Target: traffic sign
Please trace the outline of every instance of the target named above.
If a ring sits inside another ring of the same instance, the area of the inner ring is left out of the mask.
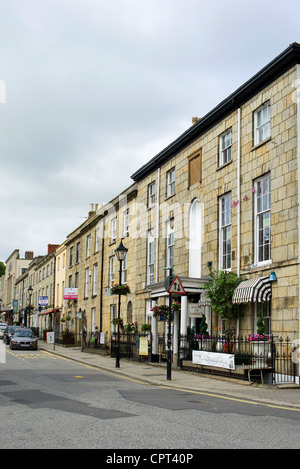
[[[185,289],[184,288],[179,277],[177,276],[176,276],[173,281],[168,290],[168,293],[175,295],[185,295],[186,293]]]

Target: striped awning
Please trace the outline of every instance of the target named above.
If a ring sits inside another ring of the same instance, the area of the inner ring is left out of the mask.
[[[233,295],[232,302],[240,304],[241,303],[257,302],[261,302],[270,301],[272,289],[271,282],[268,275],[267,277],[254,278],[241,282],[235,290]]]

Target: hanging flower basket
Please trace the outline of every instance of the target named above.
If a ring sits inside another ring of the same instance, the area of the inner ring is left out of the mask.
[[[168,320],[169,316],[169,307],[165,305],[157,305],[150,309],[153,311],[153,316],[157,318],[161,321],[165,321]],[[171,320],[173,320],[173,309],[171,312]]]
[[[32,305],[28,305],[24,308],[28,311],[30,311],[34,310],[34,306]]]
[[[172,313],[173,312],[180,312],[181,310],[181,304],[178,302],[173,302],[171,306]]]
[[[122,318],[118,319],[117,317],[114,317],[111,322],[114,325],[118,325],[118,323],[120,327],[123,328],[123,322]]]
[[[131,332],[136,333],[138,329],[138,325],[136,321],[135,323],[126,323],[124,326],[124,331],[128,333],[129,332]]]
[[[111,294],[126,295],[129,293],[130,293],[130,289],[128,285],[119,285],[115,284],[110,290]]]

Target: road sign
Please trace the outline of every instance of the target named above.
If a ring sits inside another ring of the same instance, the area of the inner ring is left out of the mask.
[[[185,295],[186,293],[186,292],[183,286],[179,277],[177,276],[176,276],[173,281],[168,290],[168,294],[169,293],[173,295]]]

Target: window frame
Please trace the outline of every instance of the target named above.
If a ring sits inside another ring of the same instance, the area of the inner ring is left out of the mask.
[[[95,263],[93,267],[93,281],[92,294],[93,296],[97,295],[97,291],[98,275],[98,263]]]
[[[89,268],[88,266],[85,270],[85,282],[84,297],[87,298],[88,298],[89,286]]]
[[[115,217],[111,219],[111,243],[112,243],[116,242],[117,232],[117,217]]]
[[[148,231],[147,242],[147,284],[149,285],[154,283],[154,264],[155,260],[154,241],[154,237],[151,229]]]
[[[219,199],[219,266],[220,270],[230,271],[232,266],[232,214],[231,197],[231,193],[223,194]],[[230,240],[230,251],[226,249]],[[224,211],[223,208],[223,199],[224,201]],[[227,237],[230,232],[230,238]],[[228,208],[230,209],[226,208],[226,203]],[[229,216],[229,219],[226,217]]]
[[[155,203],[156,193],[156,182],[154,181],[148,184],[148,208],[150,208],[154,207]]]
[[[168,222],[167,227],[166,250],[166,259],[167,263],[166,267],[170,267],[174,268],[175,262],[175,236],[174,223],[174,219],[172,219]],[[173,260],[173,263],[171,263],[171,260]]]
[[[230,128],[223,132],[219,137],[219,166],[223,166],[223,165],[232,161],[232,128]],[[230,133],[230,144],[224,145],[225,141],[224,139],[229,135]],[[228,157],[228,153],[230,149],[230,157]]]
[[[171,197],[171,196],[175,195],[175,179],[176,181],[175,174],[175,167],[174,167],[167,171],[166,176],[167,188],[166,186],[167,192],[167,197]]]
[[[112,288],[114,284],[115,280],[115,256],[111,256],[109,259],[109,287]]]
[[[266,265],[272,263],[271,252],[271,177],[270,172],[258,178],[254,182],[255,195],[254,212],[254,218],[255,216],[254,225],[254,245],[255,243],[254,252],[254,261],[255,265],[259,266]],[[261,182],[263,187],[263,181],[266,181],[268,190],[267,194],[265,192],[259,195],[259,185]],[[269,230],[268,237],[269,242],[265,244],[264,240],[266,239],[267,229]],[[260,197],[262,204],[262,209],[259,210],[258,206]],[[266,254],[266,249],[268,249],[269,254],[267,259]],[[261,232],[263,239],[263,243],[260,242]],[[262,247],[263,256],[261,258],[260,251]],[[267,218],[269,222],[267,227],[266,223]],[[266,213],[269,216],[265,216]],[[263,197],[266,195],[268,197]]]
[[[254,146],[258,145],[262,143],[271,137],[271,109],[270,102],[266,102],[254,111],[253,122],[253,134]],[[259,121],[259,118],[260,114],[265,110],[267,110],[267,120],[266,120],[261,123],[257,122]],[[263,132],[263,138],[260,134],[261,130]],[[267,131],[264,129],[268,128],[268,130]],[[266,137],[264,134],[266,131]]]

